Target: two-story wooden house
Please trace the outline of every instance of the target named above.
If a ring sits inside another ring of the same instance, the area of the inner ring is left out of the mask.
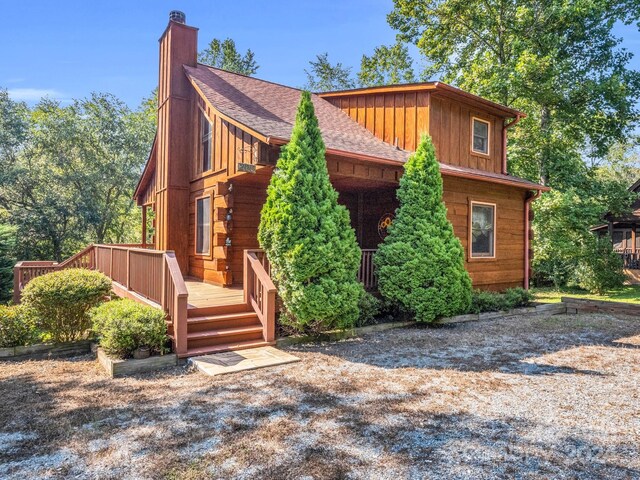
[[[169,24],[160,40],[158,129],[151,153],[134,195],[145,215],[153,210],[153,249],[124,254],[119,247],[97,246],[93,265],[112,277],[123,295],[148,298],[162,305],[172,317],[171,333],[180,356],[251,346],[273,340],[273,289],[257,240],[260,213],[280,147],[289,141],[300,96],[299,89],[214,68],[197,63],[197,29],[185,24],[183,13],[172,11]],[[507,130],[525,114],[436,81],[322,93],[312,96],[326,148],[326,159],[331,180],[339,195],[339,201],[347,207],[363,253],[360,277],[368,288],[375,288],[372,257],[397,207],[395,193],[405,162],[423,134],[430,134],[435,144],[444,182],[444,199],[450,219],[465,251],[465,265],[476,288],[497,290],[528,285],[530,250],[530,204],[546,187],[507,174]],[[165,263],[151,264],[153,255],[165,254]],[[143,244],[149,235],[144,221]],[[179,276],[189,279],[184,287]],[[189,309],[185,318],[183,302]]]

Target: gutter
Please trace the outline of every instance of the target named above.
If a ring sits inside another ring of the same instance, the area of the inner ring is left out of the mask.
[[[524,284],[523,286],[525,290],[529,290],[530,272],[530,235],[531,231],[530,226],[530,217],[529,213],[532,202],[539,198],[542,192],[541,190],[537,190],[533,195],[529,194],[525,201],[525,215],[524,213],[525,226],[524,259]]]
[[[507,130],[511,127],[517,124],[523,117],[521,114],[517,114],[515,119],[503,126],[502,133],[502,173],[507,175]]]

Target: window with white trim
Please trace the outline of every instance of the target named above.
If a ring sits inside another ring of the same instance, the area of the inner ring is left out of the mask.
[[[489,142],[490,122],[476,118],[472,118],[472,152],[487,155],[489,154]]]
[[[208,254],[210,250],[211,226],[211,196],[206,196],[201,198],[196,199],[196,254]]]
[[[491,258],[495,257],[495,216],[496,206],[491,204],[471,202],[471,245],[470,256],[473,258]]]
[[[212,128],[211,123],[204,113],[205,112],[201,111],[201,166],[203,173],[211,169],[211,156]]]

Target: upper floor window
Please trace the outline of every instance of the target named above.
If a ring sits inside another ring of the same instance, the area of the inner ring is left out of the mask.
[[[495,214],[496,206],[492,204],[471,202],[471,223],[470,256],[473,258],[491,258],[495,257]]]
[[[212,129],[211,124],[209,120],[201,110],[201,163],[202,171],[205,172],[211,169],[211,151]]]
[[[196,254],[200,254],[205,255],[209,253],[210,249],[211,227],[210,229],[211,221],[211,196],[206,196],[201,198],[196,199]]]
[[[472,120],[472,152],[487,155],[489,154],[489,146],[490,124],[488,121],[483,120],[474,117]]]

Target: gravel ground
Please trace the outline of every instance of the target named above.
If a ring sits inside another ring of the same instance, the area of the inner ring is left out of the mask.
[[[640,319],[593,314],[529,318],[521,317],[438,328],[410,328],[378,333],[347,341],[287,348],[304,361],[290,365],[213,378],[180,367],[157,374],[110,381],[90,358],[0,363],[0,478],[245,478],[304,479],[363,478],[387,479],[421,478],[640,478]]]

